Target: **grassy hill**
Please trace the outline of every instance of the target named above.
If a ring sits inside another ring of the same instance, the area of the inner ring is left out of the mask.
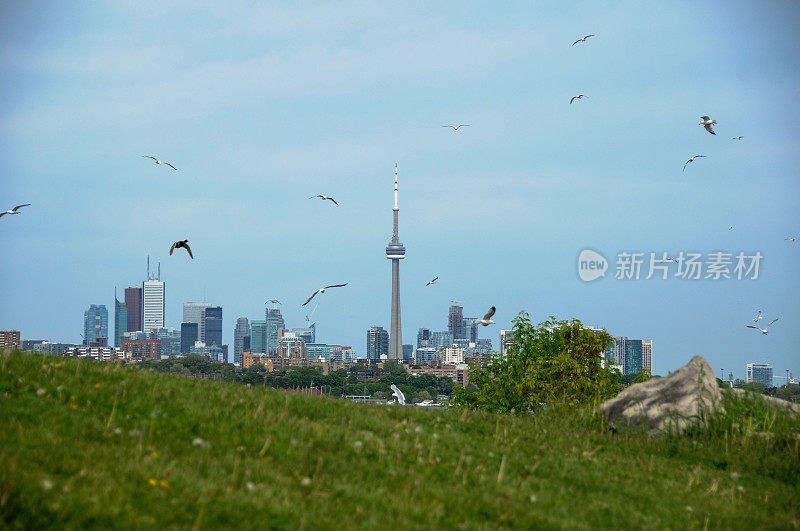
[[[7,352],[0,355],[0,522],[12,528],[154,527],[164,525],[186,528],[435,528],[727,528],[790,528],[800,526],[800,421],[763,406],[728,397],[729,414],[713,421],[708,431],[655,439],[629,429],[612,434],[593,413],[550,410],[537,418],[501,416],[471,411],[378,406],[132,369],[114,364]]]

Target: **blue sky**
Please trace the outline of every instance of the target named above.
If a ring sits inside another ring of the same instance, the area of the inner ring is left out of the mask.
[[[0,329],[21,329],[23,337],[79,342],[84,309],[103,303],[113,312],[113,289],[142,283],[147,255],[160,262],[167,287],[167,326],[179,327],[183,302],[206,300],[224,307],[224,339],[231,344],[236,317],[263,318],[265,299],[279,297],[288,327],[304,326],[306,297],[325,283],[351,282],[347,288],[323,294],[315,316],[320,341],[353,345],[362,354],[369,325],[389,326],[390,264],[383,253],[391,235],[393,165],[400,166],[400,237],[408,252],[401,266],[404,343],[414,343],[419,326],[445,330],[449,301],[460,300],[468,317],[497,305],[496,326],[480,331],[497,345],[499,331],[522,309],[539,321],[551,315],[605,327],[614,335],[654,339],[654,372],[674,370],[697,353],[742,378],[748,361],[773,363],[777,374],[800,373],[800,244],[783,240],[800,234],[800,111],[800,5],[786,2],[552,3],[402,2],[264,3],[138,2],[112,3],[4,2],[0,9],[0,208],[32,202],[22,215],[0,219]],[[613,280],[613,273],[588,285],[577,278],[577,253],[590,246],[613,261],[617,252],[761,252],[764,256],[758,281]],[[744,327],[758,309],[781,319],[766,337]],[[188,238],[197,258],[167,254],[172,241]],[[718,120],[714,137],[697,124],[704,113]],[[140,158],[150,153],[175,164],[177,172]],[[335,196],[341,206],[307,198],[318,193]],[[684,160],[695,154],[708,155],[681,171]],[[472,124],[456,133],[440,126],[449,123]],[[571,42],[589,32],[598,36],[572,47]],[[568,104],[580,92],[589,98]]]

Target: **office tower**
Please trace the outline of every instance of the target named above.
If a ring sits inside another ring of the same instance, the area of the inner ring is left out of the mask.
[[[237,323],[234,330],[234,363],[240,365],[241,365],[241,360],[244,350],[249,350],[249,338],[248,341],[248,346],[245,345],[246,339],[250,337],[251,331],[249,322],[246,317],[241,317],[237,319]]]
[[[280,311],[278,308],[266,309],[266,323],[267,327],[266,332],[266,353],[277,352],[280,332],[281,330],[285,329],[285,323]]]
[[[148,335],[148,339],[156,339],[160,341],[160,356],[165,357],[181,354],[181,331],[177,331],[162,327],[151,329]]]
[[[417,339],[417,348],[429,347],[431,338],[431,330],[426,328],[419,328]]]
[[[142,323],[142,289],[138,287],[129,287],[125,289],[124,296],[124,305],[127,309],[128,315],[128,319],[126,331],[133,332],[143,330]]]
[[[310,327],[304,328],[293,328],[291,331],[295,333],[299,337],[307,344],[312,344],[316,343],[315,330],[316,325],[314,322]]]
[[[209,346],[213,345],[222,346],[222,308],[218,306],[216,307],[208,307],[203,310],[203,326],[201,329],[201,334],[204,327],[205,335],[200,339],[203,341]]]
[[[380,326],[371,326],[367,333],[367,359],[371,361],[380,361],[382,356],[389,356],[389,342],[390,340],[389,333]]]
[[[402,361],[406,362],[413,359],[414,347],[414,345],[410,344],[405,344],[402,346],[403,350],[403,356]]]
[[[165,283],[159,280],[148,280],[143,282],[142,289],[142,331],[149,333],[150,329],[164,327],[165,313]]]
[[[748,363],[747,366],[746,382],[749,383],[754,382],[761,383],[769,387],[773,387],[773,367],[767,364],[755,363]]]
[[[127,332],[128,318],[128,311],[124,304],[121,303],[117,298],[115,288],[115,317],[114,321],[115,325],[114,340],[114,347],[121,347],[121,339],[123,332]]]
[[[430,341],[429,346],[437,349],[453,345],[454,338],[452,333],[443,331],[441,332],[432,332]]]
[[[104,338],[107,342],[108,334],[108,313],[105,305],[93,305],[84,313],[84,345],[89,346],[93,343],[99,343],[98,338]]]
[[[205,341],[205,331],[203,319],[203,311],[207,308],[211,308],[213,304],[204,302],[202,303],[187,302],[183,304],[183,322],[188,323],[196,323],[198,326],[198,341]]]
[[[250,350],[254,354],[263,354],[268,353],[267,346],[267,320],[251,320]]]
[[[402,360],[402,342],[401,319],[401,312],[399,280],[399,261],[405,257],[405,247],[399,242],[398,231],[398,214],[399,216],[398,196],[397,163],[395,169],[394,196],[393,219],[393,236],[390,243],[385,250],[387,259],[390,259],[392,263],[392,289],[391,302],[389,358],[389,359]]]
[[[191,352],[191,348],[194,346],[195,342],[199,340],[199,327],[198,323],[192,322],[181,323],[180,342],[180,350],[181,354],[187,354]]]
[[[621,372],[626,375],[629,374],[636,374],[644,369],[652,372],[652,340],[641,340],[629,339],[626,337],[616,337],[614,346],[615,352],[615,357],[614,362],[622,367]]]
[[[456,304],[454,304],[449,308],[448,317],[448,331],[453,337],[453,339],[465,339],[466,336],[464,328],[463,307]]]
[[[514,344],[514,330],[500,330],[500,354],[505,356],[508,352],[508,347]]]
[[[12,330],[6,331],[0,331],[0,349],[6,348],[9,349],[19,349],[22,345],[20,331]]]
[[[481,326],[476,324],[477,318],[464,318],[462,324],[464,332],[464,339],[468,339],[472,343],[476,343],[478,336],[478,327]]]

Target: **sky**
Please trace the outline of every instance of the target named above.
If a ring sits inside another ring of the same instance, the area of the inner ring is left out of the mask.
[[[280,298],[287,327],[305,327],[306,297],[325,284],[348,282],[348,287],[324,293],[314,314],[319,342],[350,345],[363,356],[368,327],[389,325],[391,269],[384,250],[391,237],[394,165],[399,165],[400,239],[408,249],[400,267],[403,343],[414,343],[420,326],[445,331],[450,301],[460,301],[466,316],[479,317],[494,304],[496,324],[479,331],[498,348],[499,334],[523,310],[537,323],[552,315],[606,328],[612,335],[653,339],[653,372],[666,375],[700,353],[718,370],[744,379],[746,362],[772,363],[776,375],[800,374],[800,243],[783,239],[800,236],[800,4],[793,2],[330,2],[154,2],[74,3],[33,1],[0,3],[0,210],[32,202],[20,215],[0,218],[0,329],[20,329],[23,338],[80,343],[84,311],[92,304],[106,304],[113,322],[114,288],[142,285],[148,254],[166,283],[166,325],[179,329],[183,302],[207,301],[223,307],[223,340],[232,346],[236,318],[263,319],[266,299]],[[646,253],[762,253],[758,278],[688,280],[672,276],[638,280],[613,278],[620,251]],[[606,276],[587,283],[578,278],[577,255],[589,247],[609,261]],[[767,322],[779,316],[767,337],[746,327],[759,309]],[[172,241],[189,239],[195,258],[168,252]],[[714,136],[697,124],[702,114],[718,120]],[[178,172],[141,157],[150,154],[176,165]],[[319,193],[335,197],[340,206],[308,197]],[[591,33],[597,35],[572,47],[574,40]],[[442,124],[470,124],[456,132]],[[685,169],[685,160],[703,154]]]

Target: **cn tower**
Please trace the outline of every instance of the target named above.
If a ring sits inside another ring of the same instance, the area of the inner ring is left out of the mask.
[[[400,292],[399,289],[399,261],[405,257],[405,247],[399,242],[398,233],[398,216],[399,212],[398,201],[397,163],[395,169],[394,196],[393,219],[393,236],[390,243],[386,248],[386,257],[392,261],[392,284],[391,317],[389,333],[389,359],[403,360],[401,320]]]

